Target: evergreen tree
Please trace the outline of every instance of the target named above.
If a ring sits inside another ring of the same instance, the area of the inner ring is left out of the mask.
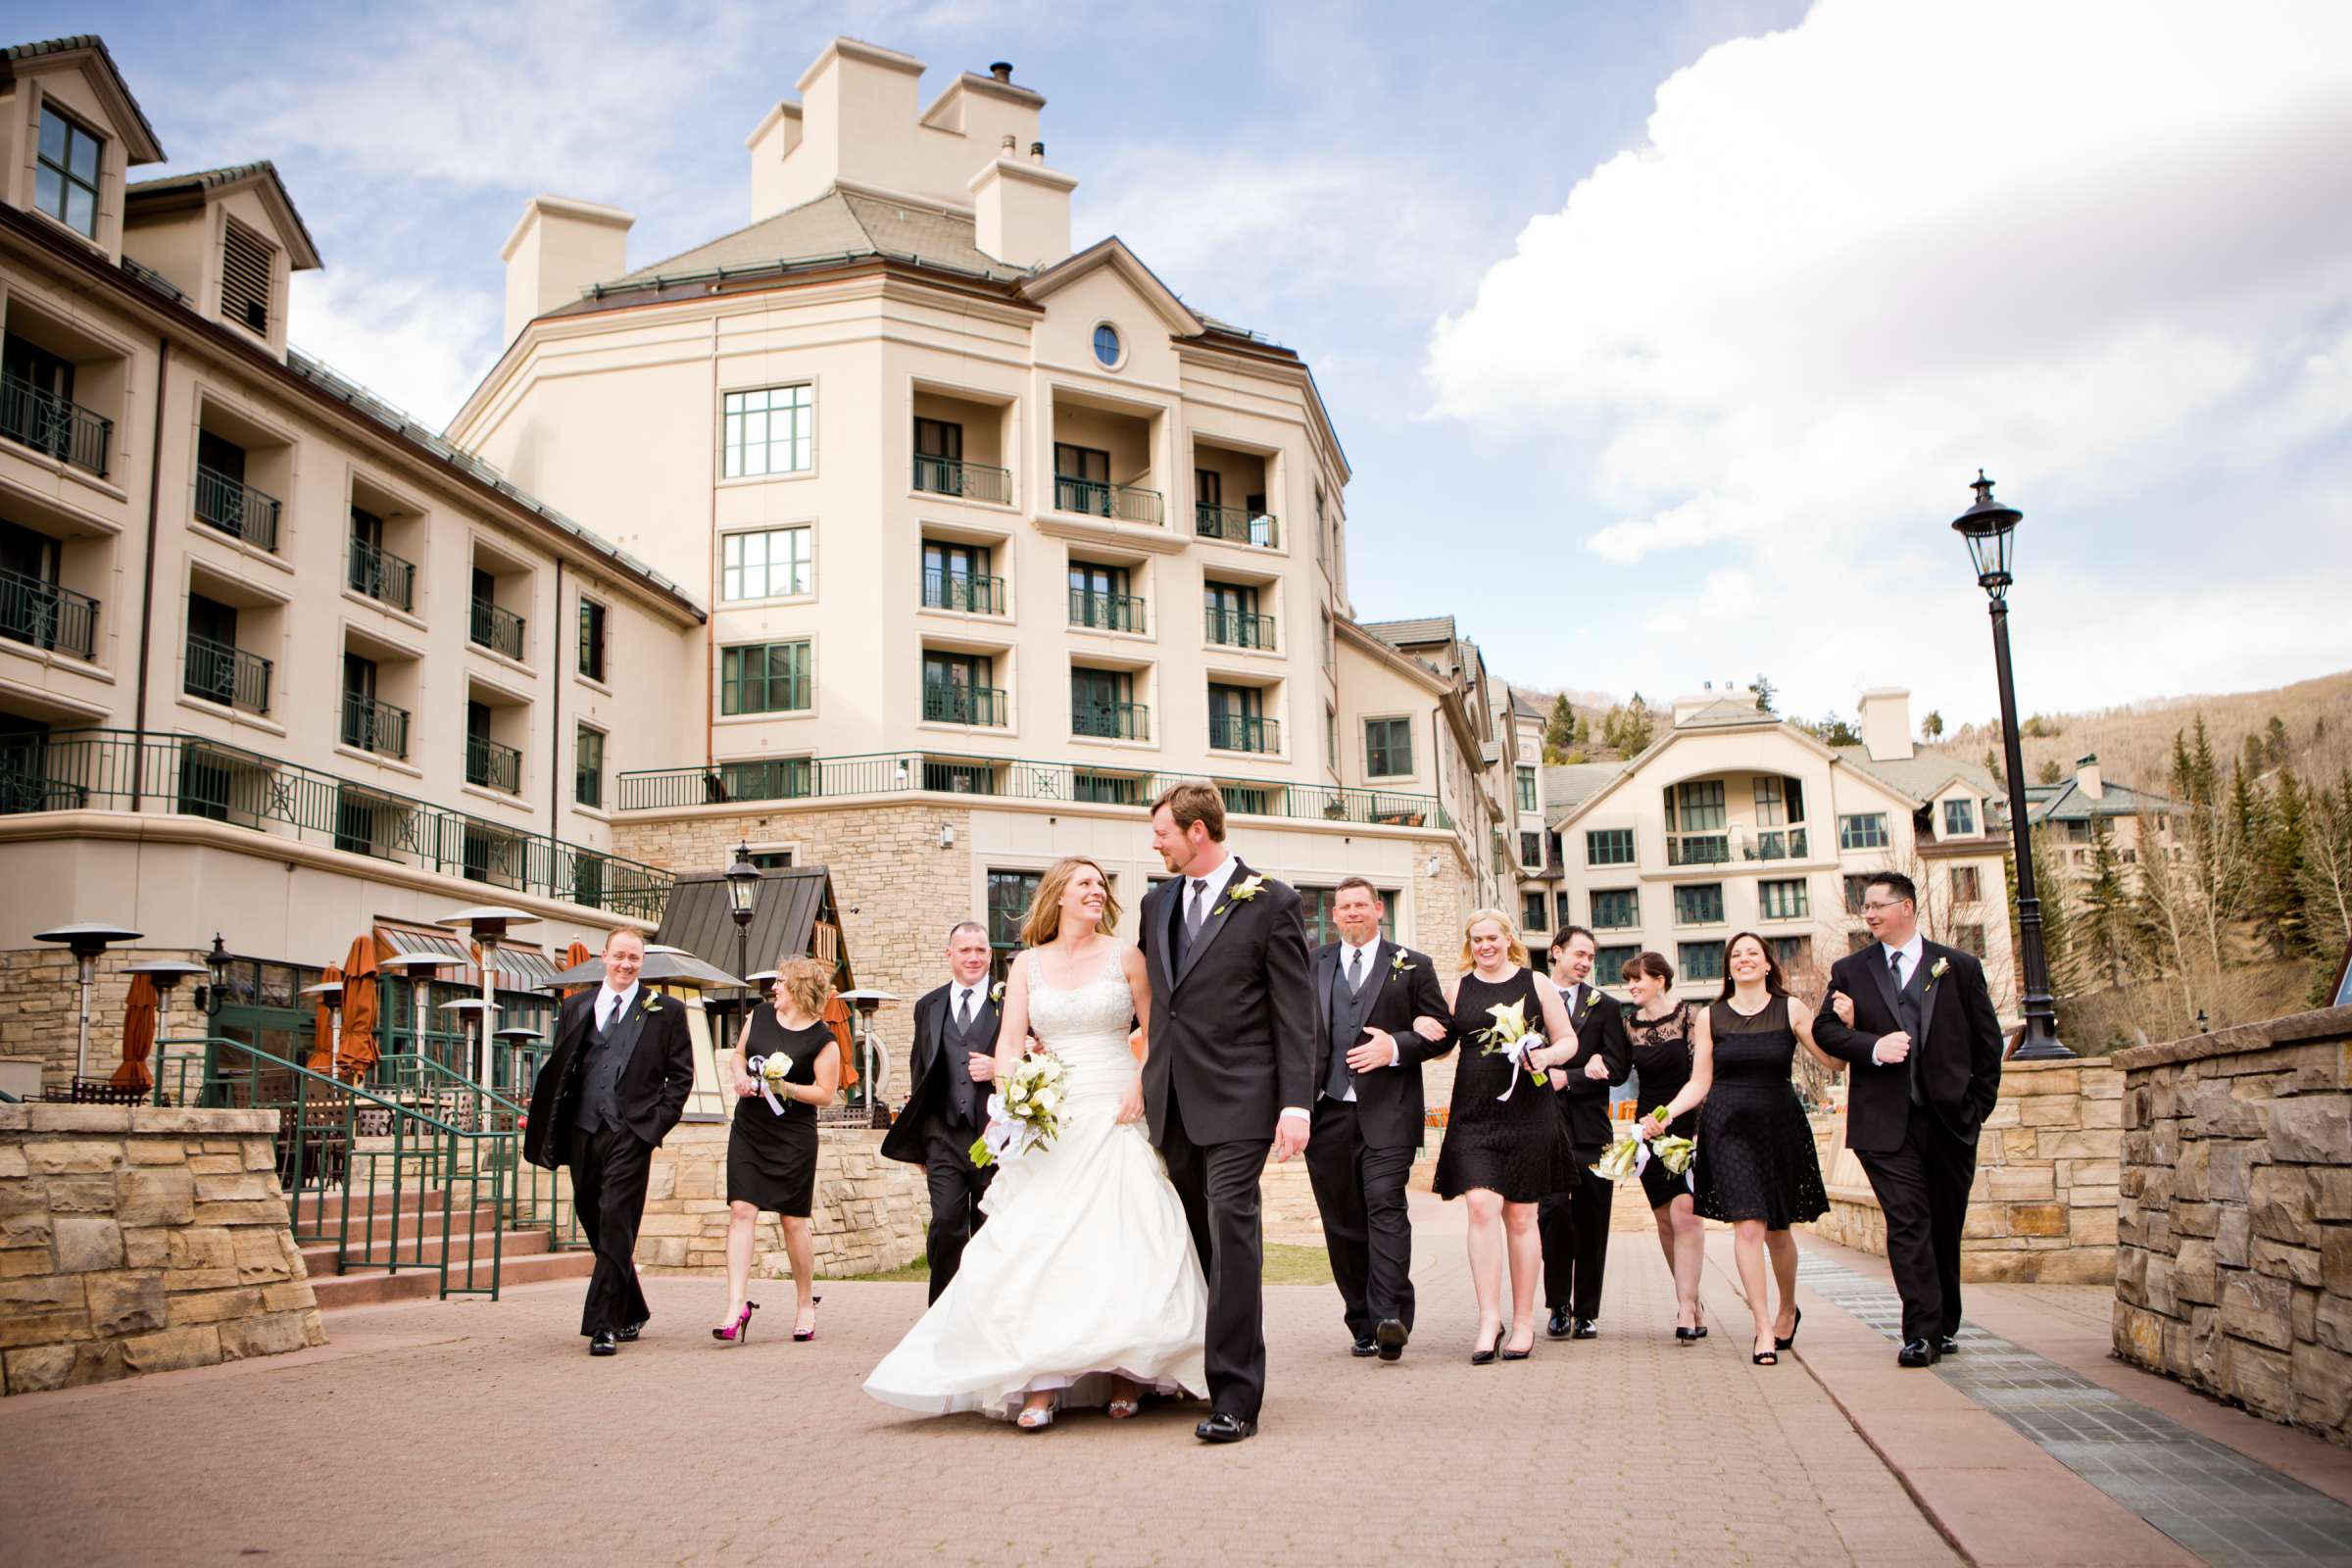
[[[2054,758],[2049,758],[2042,760],[2037,773],[2037,782],[2043,785],[2053,785],[2061,782],[2064,775],[2060,762]]]
[[[1813,732],[1824,744],[1833,747],[1861,745],[1861,737],[1846,720],[1833,710],[1816,726],[1812,726]]]
[[[2136,947],[2132,900],[2107,817],[2093,815],[2089,874],[2081,893],[2078,928],[2084,958],[2106,986],[2123,984]]]
[[[2045,965],[2053,1000],[2061,1004],[2082,992],[2082,965],[2075,950],[2075,936],[2063,871],[2064,852],[2047,823],[2033,828],[2030,836],[2035,868]],[[2004,875],[2013,953],[2023,954],[2014,856],[2004,856]],[[2024,981],[2022,968],[2018,977],[2021,995]]]
[[[1543,739],[1545,747],[1563,751],[1575,744],[1576,716],[1566,693],[1556,696],[1546,721]]]
[[[1755,707],[1757,711],[1767,713],[1776,712],[1775,702],[1776,688],[1766,675],[1760,672],[1754,677]]]
[[[2307,794],[2299,880],[2308,943],[2314,954],[2314,1004],[2323,1004],[2333,1000],[2326,994],[2334,981],[2335,967],[2352,936],[2352,768],[2346,768],[2332,786],[2324,786]]]
[[[1929,710],[1922,722],[1922,733],[1924,738],[1931,742],[1938,740],[1944,732],[1945,724],[1938,710]]]
[[[1983,762],[1997,787],[2004,791],[2007,787],[2005,770],[1996,748],[1987,746]]]
[[[1591,730],[1590,721],[1587,716],[1579,715],[1576,720],[1573,744],[1578,747],[1589,746],[1591,739]]]
[[[2270,765],[2274,767],[2283,766],[2287,762],[2289,755],[2289,741],[2284,723],[2278,715],[2273,714],[2268,721],[2265,732],[2265,749]]]
[[[2290,769],[2279,769],[2277,788],[2263,815],[2263,832],[2256,858],[2259,868],[2255,911],[2257,928],[2275,956],[2284,959],[2311,952],[2303,886],[2303,865],[2307,833],[2308,805],[2302,788]]]
[[[2262,739],[2256,735],[2250,734],[2245,738],[2242,755],[2238,764],[2248,775],[2258,778],[2267,768],[2267,754]]]

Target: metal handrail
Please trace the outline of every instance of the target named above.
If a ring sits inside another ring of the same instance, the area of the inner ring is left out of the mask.
[[[1276,617],[1262,613],[1208,608],[1204,612],[1207,640],[1212,644],[1259,650],[1275,649]]]
[[[1260,548],[1278,548],[1280,543],[1278,518],[1272,514],[1197,502],[1196,511],[1196,536]]]
[[[520,793],[520,751],[486,737],[469,735],[466,742],[466,778],[468,783],[509,793]]]
[[[1269,754],[1279,748],[1279,721],[1259,716],[1211,712],[1209,724],[1209,745],[1211,749]]]
[[[358,692],[345,692],[343,709],[342,739],[345,745],[395,759],[407,759],[410,715],[407,710]]]
[[[276,552],[281,504],[277,498],[201,464],[196,469],[195,515],[200,522],[272,553]]]
[[[1147,705],[1131,702],[1073,702],[1072,734],[1087,737],[1141,741],[1150,741],[1150,710]]]
[[[923,691],[923,716],[925,720],[990,727],[1002,727],[1008,723],[1006,694],[1004,688],[956,686],[927,682]]]
[[[922,574],[921,604],[925,608],[997,615],[1006,612],[1004,579],[1000,575],[968,574],[926,568]]]
[[[59,650],[85,661],[93,657],[98,601],[42,578],[6,568],[0,568],[0,636],[45,650]]]
[[[1010,473],[1006,468],[919,454],[913,458],[913,488],[918,491],[997,504],[1008,504],[1011,499]]]
[[[408,612],[414,609],[415,564],[391,552],[355,536],[350,541],[349,582],[353,589],[368,597]]]
[[[0,435],[101,477],[106,477],[111,451],[112,420],[13,373],[0,373]]]
[[[266,658],[191,632],[186,639],[186,666],[182,688],[190,695],[263,714],[269,711],[272,662]]]
[[[1055,508],[1062,511],[1152,524],[1163,522],[1163,496],[1156,490],[1055,474]]]
[[[523,658],[524,617],[478,596],[471,601],[469,635],[472,642],[518,662]]]
[[[1072,587],[1068,592],[1068,624],[1077,627],[1142,634],[1147,630],[1147,608],[1145,599],[1139,595],[1102,593]]]

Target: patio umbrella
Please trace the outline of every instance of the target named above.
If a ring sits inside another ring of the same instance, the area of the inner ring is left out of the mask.
[[[562,962],[564,969],[569,970],[589,961],[594,956],[582,941],[574,939],[564,953]],[[584,987],[564,987],[560,994],[566,999]]]
[[[122,1062],[111,1078],[112,1085],[145,1091],[153,1083],[147,1064],[156,1037],[158,993],[147,975],[133,975],[127,996],[123,1023]]]
[[[373,931],[355,937],[344,964],[343,1022],[341,1060],[347,1080],[356,1084],[363,1081],[381,1054],[376,1035],[378,1001],[378,977]]]
[[[312,1071],[325,1074],[331,1071],[334,1049],[334,1027],[328,1007],[322,998],[315,1008],[314,1050],[304,1064]],[[338,965],[328,964],[322,972],[319,984],[340,983],[343,976]]]
[[[856,1065],[857,1053],[854,1046],[851,1026],[852,1014],[851,1009],[837,993],[829,998],[821,1019],[832,1031],[841,1058],[841,1089],[846,1090],[860,1081]]]

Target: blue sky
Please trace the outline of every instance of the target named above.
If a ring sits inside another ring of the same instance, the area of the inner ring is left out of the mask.
[[[549,190],[634,212],[633,266],[740,225],[749,197],[744,136],[835,32],[902,48],[945,74],[1006,58],[1045,96],[1050,162],[1077,176],[1076,243],[1116,231],[1196,306],[1266,332],[1310,359],[1349,455],[1352,597],[1365,618],[1453,612],[1509,679],[1652,698],[1767,671],[1793,712],[1849,711],[1862,686],[1900,682],[1955,722],[1993,710],[1982,599],[1947,527],[1980,462],[2026,514],[2014,609],[2023,706],[2049,710],[2276,684],[2352,663],[2352,8],[2310,1],[2075,0],[2069,6],[1707,0],[1642,5],[1051,5],[1025,0],[782,4],[194,4],[11,5],[13,37],[102,32],[180,169],[275,159],[328,264],[296,295],[294,340],[438,423],[499,352],[502,242],[527,195]]]

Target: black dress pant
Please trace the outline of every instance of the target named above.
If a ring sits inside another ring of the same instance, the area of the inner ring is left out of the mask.
[[[1576,1317],[1597,1319],[1600,1310],[1615,1183],[1592,1172],[1589,1166],[1600,1156],[1602,1150],[1580,1144],[1571,1147],[1579,1180],[1573,1189],[1542,1198],[1538,1213],[1546,1304],[1555,1310],[1565,1307]]]
[[[1411,1242],[1405,1188],[1416,1151],[1412,1147],[1377,1148],[1364,1145],[1356,1104],[1325,1096],[1316,1101],[1305,1158],[1321,1220],[1334,1280],[1343,1298],[1347,1325],[1353,1339],[1369,1338],[1380,1321],[1396,1317],[1410,1331],[1414,1314],[1414,1295],[1410,1277]]]
[[[1198,1145],[1188,1136],[1172,1087],[1160,1147],[1170,1180],[1182,1202],[1207,1284],[1204,1365],[1213,1410],[1255,1422],[1262,1402],[1265,1377],[1260,1180],[1270,1151],[1267,1140],[1246,1140]]]
[[[574,1205],[582,1233],[595,1252],[595,1263],[583,1306],[580,1334],[614,1331],[645,1323],[651,1315],[638,1282],[633,1256],[647,1192],[653,1149],[626,1128],[609,1126],[593,1133],[573,1128],[571,1168]]]
[[[929,1272],[929,1299],[935,1302],[956,1274],[965,1246],[984,1222],[979,1203],[995,1174],[994,1167],[974,1168],[969,1157],[969,1147],[978,1134],[976,1129],[953,1125],[936,1116],[929,1119],[924,1129],[924,1164],[931,1215],[926,1234],[926,1255]]]
[[[1888,1153],[1856,1152],[1880,1202],[1886,1220],[1887,1260],[1902,1303],[1902,1333],[1905,1341],[1956,1336],[1962,1320],[1961,1240],[1976,1162],[1976,1139],[1956,1136],[1931,1108],[1911,1106],[1902,1145]]]

